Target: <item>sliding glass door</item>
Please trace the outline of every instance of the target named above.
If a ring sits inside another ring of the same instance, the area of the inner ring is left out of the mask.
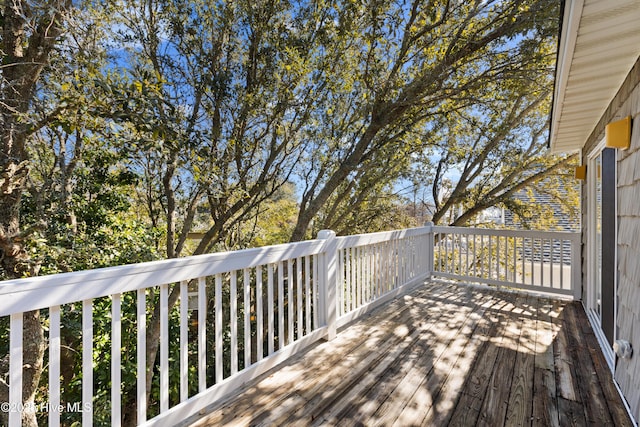
[[[590,154],[589,158],[587,183],[589,208],[587,219],[588,240],[587,275],[587,294],[586,302],[590,317],[595,325],[602,345],[610,350],[615,337],[616,283],[616,238],[617,232],[616,209],[616,152],[612,149],[604,148],[600,146]],[[612,361],[612,351],[609,355]]]

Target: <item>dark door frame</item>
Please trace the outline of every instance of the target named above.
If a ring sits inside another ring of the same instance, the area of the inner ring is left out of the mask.
[[[602,152],[601,160],[602,170],[601,180],[602,196],[602,265],[601,276],[602,292],[601,309],[602,329],[610,345],[613,345],[615,334],[616,281],[616,257],[617,223],[616,194],[617,190],[616,169],[616,149],[606,148]]]

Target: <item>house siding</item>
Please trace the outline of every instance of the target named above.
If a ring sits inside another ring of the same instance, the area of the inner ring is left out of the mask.
[[[617,339],[628,340],[634,348],[633,357],[626,359],[617,359],[614,376],[627,402],[636,421],[640,420],[640,57],[586,143],[582,153],[584,164],[587,160],[586,156],[603,137],[606,124],[630,115],[633,117],[631,147],[627,150],[617,152],[617,312],[616,319]],[[585,184],[582,201],[583,223],[583,243],[586,243],[587,231],[587,193]],[[583,262],[583,281],[586,285],[586,273],[587,263]],[[583,261],[586,254],[586,244],[583,247]]]

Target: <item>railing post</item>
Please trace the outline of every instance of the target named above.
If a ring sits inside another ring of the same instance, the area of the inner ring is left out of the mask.
[[[434,249],[435,245],[434,234],[433,229],[434,223],[430,221],[425,223],[424,227],[428,229],[427,239],[426,246],[427,244],[426,250],[427,264],[427,268],[428,278],[431,279],[433,275],[434,267],[434,256],[435,258]]]
[[[573,292],[574,300],[581,300],[582,296],[582,283],[581,279],[582,275],[582,269],[581,238],[581,234],[576,233],[571,240],[571,285]]]
[[[336,322],[337,320],[336,275],[337,261],[336,256],[337,252],[336,235],[334,231],[330,230],[321,230],[318,235],[318,239],[325,240],[320,266],[321,278],[319,285],[319,305],[318,309],[320,316],[320,323],[327,326],[327,341],[335,339],[337,329]]]

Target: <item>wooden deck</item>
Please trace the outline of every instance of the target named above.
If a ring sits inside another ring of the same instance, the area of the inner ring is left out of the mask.
[[[409,294],[393,301],[343,329],[334,341],[318,343],[302,354],[250,383],[236,395],[208,409],[204,416],[185,420],[184,425],[201,426],[216,425],[287,426],[291,425],[396,426],[426,425],[433,426],[587,426],[632,426],[612,380],[611,375],[580,303],[439,283],[428,283]]]

